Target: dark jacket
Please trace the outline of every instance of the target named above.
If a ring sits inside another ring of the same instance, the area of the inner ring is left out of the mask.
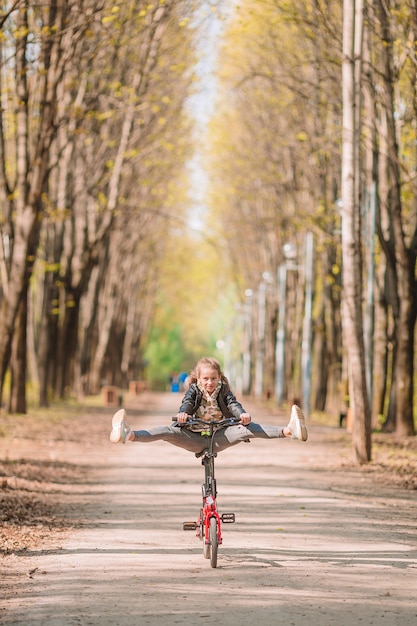
[[[241,414],[247,412],[237,400],[227,383],[223,381],[222,386],[217,397],[217,401],[220,409],[224,417],[240,417]],[[196,383],[192,383],[186,393],[178,412],[184,412],[193,417],[201,404],[202,398],[202,393]]]

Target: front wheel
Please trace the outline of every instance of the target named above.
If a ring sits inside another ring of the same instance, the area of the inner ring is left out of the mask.
[[[217,521],[215,517],[210,518],[209,532],[209,536],[210,546],[209,544],[210,552],[210,564],[212,568],[217,568],[218,540],[218,536]]]

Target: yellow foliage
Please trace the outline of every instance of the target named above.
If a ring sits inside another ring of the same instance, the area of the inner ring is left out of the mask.
[[[19,198],[19,190],[20,189],[16,188],[15,189],[12,193],[8,194],[7,199],[11,201]]]
[[[115,113],[113,110],[108,110],[97,114],[97,116],[96,116],[99,121],[104,121],[113,117],[114,117]]]
[[[24,27],[20,27],[20,28],[17,29],[17,27],[13,32],[13,37],[16,39],[22,39],[27,37],[29,33],[29,29]]]
[[[297,141],[304,142],[308,140],[308,134],[303,131],[302,131],[298,133],[297,132],[296,137]]]

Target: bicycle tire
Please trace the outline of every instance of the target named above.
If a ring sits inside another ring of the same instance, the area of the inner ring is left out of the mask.
[[[203,554],[205,559],[209,559],[210,557],[210,543],[206,543],[206,540],[204,535],[203,538]]]
[[[217,568],[218,541],[218,537],[217,520],[214,516],[210,518],[209,533],[209,538],[210,542],[209,546],[210,552],[210,564],[212,568]]]

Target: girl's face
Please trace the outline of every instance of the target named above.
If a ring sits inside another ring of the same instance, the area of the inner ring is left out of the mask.
[[[216,369],[209,366],[204,366],[200,368],[199,377],[199,382],[202,387],[210,394],[215,390],[220,380],[220,376]]]

